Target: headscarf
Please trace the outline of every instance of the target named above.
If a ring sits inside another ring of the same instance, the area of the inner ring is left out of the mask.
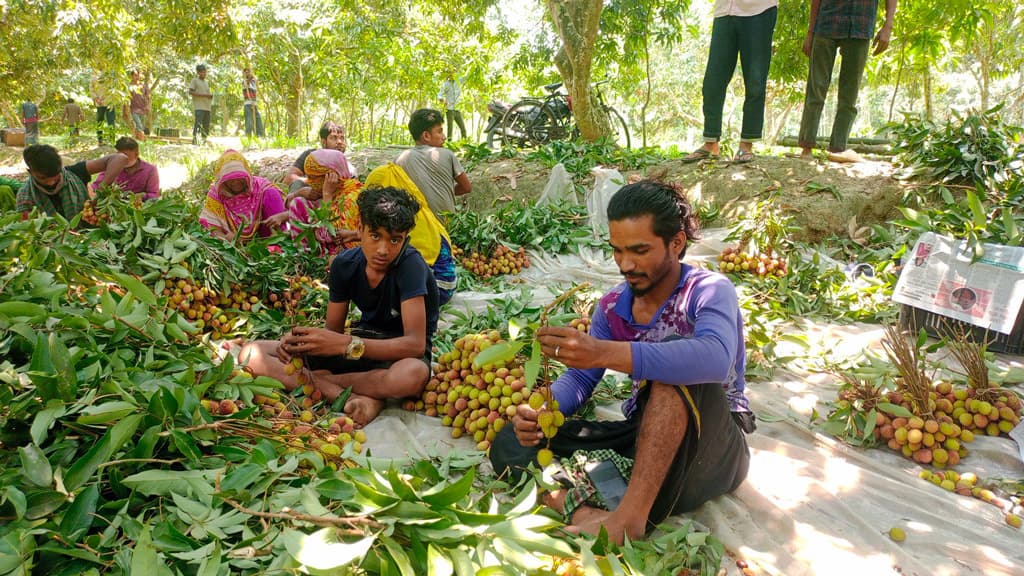
[[[359,221],[357,198],[362,185],[352,174],[348,160],[341,151],[330,149],[317,149],[307,155],[304,166],[307,182],[313,189],[322,190],[327,173],[334,172],[339,176],[340,182],[333,202],[330,207],[333,225],[336,229],[359,230]],[[292,211],[300,221],[309,223],[310,219],[305,199],[295,199]],[[319,201],[310,201],[312,207],[319,207]],[[329,238],[325,231],[317,236]]]
[[[422,193],[403,169],[392,161],[386,165],[376,168],[367,175],[365,186],[395,187],[407,191],[419,204],[421,208],[416,214],[414,227],[409,234],[410,244],[418,250],[428,265],[433,266],[441,253],[442,247],[442,238],[451,244],[450,238],[444,226],[429,207],[428,203]]]
[[[249,164],[239,151],[229,150],[224,152],[215,165],[213,183],[209,190],[206,201],[200,215],[200,223],[207,228],[218,228],[245,241],[251,240],[256,234],[262,219],[263,197],[267,192],[278,193],[271,183],[265,179],[251,176]],[[226,181],[245,179],[247,186],[247,192],[233,196],[224,193]]]

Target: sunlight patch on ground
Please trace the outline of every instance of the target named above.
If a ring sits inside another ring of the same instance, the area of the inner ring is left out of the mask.
[[[787,403],[790,409],[800,414],[809,416],[815,409],[820,399],[818,395],[812,393],[799,396],[792,396]]]
[[[751,460],[747,481],[758,488],[759,492],[772,499],[774,504],[783,510],[792,509],[806,502],[808,493],[815,480],[801,473],[808,469],[809,464],[775,452],[761,451],[752,451]]]
[[[845,459],[832,456],[828,456],[828,450],[819,450],[825,457],[823,488],[832,494],[837,495],[843,492],[849,491],[857,487],[861,477],[859,467],[852,464]]]
[[[794,543],[794,557],[803,560],[812,574],[827,574],[831,576],[862,576],[867,575],[880,576],[900,573],[893,569],[894,560],[891,555],[883,553],[865,555],[864,551],[856,549],[849,541],[826,534],[805,523],[795,523],[797,537]]]

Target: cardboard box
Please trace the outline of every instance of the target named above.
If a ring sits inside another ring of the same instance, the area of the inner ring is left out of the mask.
[[[9,146],[25,147],[25,134],[23,129],[8,129],[5,134],[4,143]]]

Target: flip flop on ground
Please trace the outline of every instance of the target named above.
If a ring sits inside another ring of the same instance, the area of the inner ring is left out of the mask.
[[[713,154],[705,148],[699,148],[680,160],[684,163],[691,163],[711,159],[718,159],[718,154]]]
[[[740,164],[750,163],[756,159],[756,155],[751,151],[739,150],[733,159],[733,163]]]

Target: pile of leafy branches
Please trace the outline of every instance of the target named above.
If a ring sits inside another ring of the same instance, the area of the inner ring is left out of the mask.
[[[596,166],[616,167],[622,170],[636,170],[666,161],[667,157],[659,148],[629,149],[622,148],[610,140],[599,140],[595,142],[588,142],[578,139],[551,142],[527,154],[527,159],[539,162],[548,167],[552,167],[560,163],[566,168],[567,172],[577,178],[587,177]]]
[[[982,256],[984,243],[1020,246],[1024,241],[1024,133],[1024,128],[1002,122],[999,113],[1001,105],[982,113],[959,117],[940,126],[916,116],[907,115],[903,123],[892,124],[888,127],[896,136],[896,149],[909,177],[922,177],[926,182],[918,186],[909,186],[902,209],[903,217],[895,223],[915,233],[930,231],[965,239],[976,260]]]
[[[976,182],[991,190],[999,189],[1024,176],[1024,128],[1003,122],[999,114],[1002,104],[987,111],[962,117],[954,112],[954,119],[940,126],[918,115],[908,114],[902,123],[892,123],[885,128],[894,134],[894,149],[911,176],[922,176],[927,179],[945,183],[967,185],[973,188]]]
[[[470,211],[463,211],[450,215],[448,230],[454,244],[466,251],[474,251],[486,254],[492,252],[498,243],[516,247],[533,248],[556,254],[573,252],[578,246],[603,246],[605,242],[594,237],[589,224],[589,218],[586,207],[569,203],[548,204],[540,206],[525,202],[511,202],[501,205],[494,213],[482,214]]]

